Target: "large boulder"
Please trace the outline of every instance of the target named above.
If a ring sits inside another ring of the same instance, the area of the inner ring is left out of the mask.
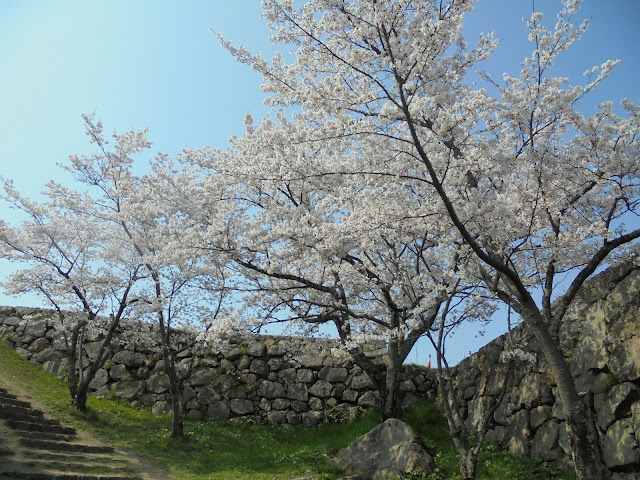
[[[350,475],[358,475],[375,480],[383,480],[392,479],[402,474],[403,471],[417,471],[426,474],[433,472],[435,463],[431,455],[426,451],[420,438],[410,426],[397,419],[388,419],[351,443],[349,446],[339,451],[335,459],[336,463]]]

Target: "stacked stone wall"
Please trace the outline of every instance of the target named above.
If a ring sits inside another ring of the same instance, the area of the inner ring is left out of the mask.
[[[184,372],[190,364],[182,392],[184,411],[190,419],[248,417],[258,421],[280,424],[313,426],[326,421],[350,418],[362,410],[378,406],[379,395],[369,377],[351,360],[339,354],[336,342],[328,339],[312,339],[281,336],[256,336],[252,338],[230,337],[219,351],[202,353],[192,363],[188,351],[183,354],[178,370]],[[133,405],[149,407],[156,413],[168,412],[170,408],[169,382],[161,356],[138,344],[115,339],[114,353],[99,370],[89,389],[99,395],[112,395],[127,401]],[[67,367],[65,339],[52,325],[53,312],[39,309],[4,307],[0,309],[0,336],[7,338],[18,352],[51,373],[65,376]],[[421,397],[434,395],[435,389],[435,374],[419,367],[407,367],[400,377],[400,387],[405,405],[416,401]],[[101,339],[97,336],[85,342],[83,366],[96,357]]]
[[[635,480],[640,478],[640,269],[623,265],[600,274],[589,283],[568,321],[558,328],[558,338],[563,345],[578,391],[593,417],[604,459],[616,480]],[[464,405],[463,413],[469,426],[478,426],[486,411],[490,409],[503,389],[507,390],[504,399],[493,415],[493,425],[487,437],[487,441],[506,444],[513,454],[542,458],[565,470],[572,470],[566,425],[555,381],[536,340],[524,325],[520,325],[509,334],[503,335],[457,365],[454,374],[458,394]],[[518,361],[513,368],[509,382],[505,386],[506,362],[499,360],[506,344],[510,348],[518,346],[535,361]]]

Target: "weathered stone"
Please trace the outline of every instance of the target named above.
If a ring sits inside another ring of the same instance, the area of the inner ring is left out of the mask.
[[[279,399],[274,399],[272,402],[272,409],[275,410],[287,410],[290,406],[290,400],[282,398],[277,398]]]
[[[250,372],[258,375],[263,378],[267,378],[269,374],[270,370],[269,366],[268,366],[267,362],[261,359],[252,359],[250,366]]]
[[[633,420],[628,418],[617,421],[609,427],[602,442],[603,455],[607,466],[611,469],[618,469],[640,464],[640,449],[634,433]]]
[[[159,394],[168,392],[170,387],[170,381],[168,375],[164,374],[160,375],[155,375],[151,376],[147,382],[147,387],[150,392],[155,394]]]
[[[287,388],[287,398],[292,400],[307,401],[309,397],[309,393],[306,384],[290,384]]]
[[[142,353],[124,350],[117,353],[113,356],[112,361],[117,364],[121,364],[125,365],[129,367],[136,368],[140,367],[145,364],[146,357]]]
[[[286,351],[282,346],[278,345],[269,345],[265,348],[267,348],[267,356],[272,357],[282,357],[286,352]]]
[[[466,423],[469,429],[473,432],[478,432],[486,417],[496,401],[495,398],[488,396],[481,396],[473,399],[468,403],[468,416],[466,420]]]
[[[68,360],[65,359],[60,361],[48,361],[43,364],[43,369],[47,372],[54,375],[59,376],[63,376],[67,374]]]
[[[94,377],[89,384],[89,388],[92,390],[97,390],[106,385],[109,379],[108,373],[106,369],[99,369],[96,373]]]
[[[598,410],[598,424],[602,430],[606,430],[610,424],[619,419],[631,416],[632,412],[631,408],[632,404],[640,400],[640,390],[634,383],[626,382],[614,386],[605,396],[603,401]]]
[[[530,411],[530,425],[533,430],[537,429],[544,423],[549,421],[552,417],[552,406],[543,405],[535,408]]]
[[[231,398],[245,399],[247,398],[247,394],[245,385],[239,385],[229,389],[228,393],[228,397]]]
[[[205,414],[202,410],[198,409],[192,409],[187,412],[187,418],[190,420],[199,421],[204,419],[205,415]]]
[[[171,403],[166,401],[157,401],[152,407],[152,412],[156,415],[166,414],[170,412],[171,412]]]
[[[181,397],[183,401],[187,402],[196,397],[196,391],[191,387],[187,385],[186,387],[185,385],[182,391]]]
[[[331,415],[336,419],[340,421],[349,421],[357,417],[360,412],[360,408],[349,404],[335,404],[331,409]]]
[[[273,399],[286,397],[286,391],[284,385],[280,383],[266,380],[259,385],[257,395],[264,398]]]
[[[317,373],[310,369],[298,369],[296,373],[296,381],[299,383],[312,383],[316,378]]]
[[[24,331],[24,336],[30,336],[36,338],[44,337],[46,332],[47,326],[46,322],[27,322]]]
[[[295,368],[289,368],[282,370],[277,373],[278,379],[286,384],[290,384],[297,383],[296,379],[297,373]]]
[[[302,367],[314,370],[320,370],[323,365],[324,356],[322,355],[305,354],[301,356],[299,360]]]
[[[351,389],[360,391],[361,390],[371,389],[375,387],[373,382],[365,372],[360,374],[353,377],[350,382],[349,387]]]
[[[62,358],[61,354],[57,349],[51,348],[46,348],[40,352],[35,355],[36,361],[39,363],[44,363],[48,361],[56,361]]]
[[[621,381],[636,381],[640,380],[640,334],[626,339],[618,344],[612,351],[610,356],[609,365],[612,373]]]
[[[293,411],[288,411],[286,414],[286,418],[287,424],[295,426],[295,425],[299,425],[301,423],[302,419],[301,415]]]
[[[531,448],[531,455],[540,458],[547,460],[552,460],[553,458],[558,456],[556,452],[551,452],[558,446],[559,432],[558,423],[551,421],[545,423],[538,428],[534,437]]]
[[[313,396],[321,398],[325,398],[330,397],[333,387],[331,383],[325,380],[317,380],[308,390],[309,394],[313,395]]]
[[[526,410],[520,410],[513,415],[505,431],[505,438],[509,438],[509,451],[516,456],[527,456],[529,452],[529,441],[531,434],[531,430],[529,424],[529,412]]]
[[[50,343],[48,339],[44,338],[38,338],[32,342],[30,346],[31,352],[32,350],[35,354],[42,351],[50,346]]]
[[[291,400],[291,407],[296,413],[300,413],[308,411],[309,409],[308,405],[306,401],[296,400]]]
[[[202,405],[209,405],[219,401],[221,398],[220,394],[214,389],[210,386],[204,386],[199,388],[198,392],[197,397],[199,401]]]
[[[112,380],[116,381],[120,381],[129,376],[126,366],[121,364],[117,364],[112,366],[109,370],[109,375]]]
[[[116,396],[130,401],[136,399],[142,392],[145,387],[146,383],[145,381],[122,381],[114,384],[113,391]]]
[[[258,407],[259,409],[267,412],[272,410],[271,402],[267,399],[265,398],[261,398]]]
[[[275,424],[282,424],[286,422],[286,412],[282,411],[269,411],[266,416],[268,423]]]
[[[346,368],[338,368],[325,366],[319,371],[318,376],[320,379],[328,381],[334,383],[343,382],[347,379],[348,372]]]
[[[241,371],[249,369],[253,360],[253,358],[248,355],[242,355],[240,359],[238,360],[237,364],[237,368],[240,372]]]
[[[217,371],[213,368],[207,367],[197,367],[192,370],[189,382],[191,386],[208,385],[212,383],[216,379],[217,375]]]
[[[308,411],[303,413],[301,419],[302,417],[302,422],[303,426],[308,427],[316,426],[324,422],[324,416],[321,412],[317,411]]]
[[[319,411],[323,409],[323,404],[321,399],[316,397],[311,397],[309,400],[308,404],[310,409],[315,411]]]
[[[339,451],[336,457],[336,463],[350,475],[361,475],[365,478],[380,480],[392,479],[407,471],[420,472],[426,475],[431,473],[435,467],[434,459],[424,450],[421,439],[409,426],[396,419],[389,419],[374,428],[368,433],[352,442],[348,447]]]
[[[261,357],[265,355],[267,348],[264,343],[253,341],[255,342],[250,342],[247,346],[247,354],[254,357]]]
[[[369,408],[374,407],[378,405],[378,401],[376,395],[372,391],[368,391],[363,393],[358,400],[358,405],[362,407]]]
[[[210,405],[207,409],[207,417],[216,420],[227,420],[230,416],[230,406],[228,400],[222,400],[217,402]]]
[[[152,407],[157,401],[157,395],[151,394],[142,394],[138,399],[139,402],[143,405],[147,407]]]
[[[552,405],[554,400],[549,382],[542,374],[536,373],[530,373],[523,378],[519,387],[519,403],[527,408],[531,408],[543,404]]]
[[[358,398],[359,394],[360,393],[354,390],[346,389],[342,394],[342,398],[344,401],[351,402],[356,402]]]
[[[506,425],[508,424],[513,413],[517,411],[519,407],[518,398],[519,396],[516,389],[509,392],[504,396],[503,400],[494,413],[494,419],[498,425]]]
[[[254,403],[250,400],[233,398],[230,402],[230,409],[234,414],[239,415],[247,415],[254,412]]]

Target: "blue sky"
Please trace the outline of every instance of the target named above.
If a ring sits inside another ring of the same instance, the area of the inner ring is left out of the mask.
[[[214,32],[220,32],[228,39],[269,57],[276,48],[268,42],[269,31],[261,18],[260,0],[191,0],[182,2],[163,0],[0,0],[0,175],[14,179],[19,191],[36,196],[48,179],[64,180],[64,174],[55,164],[67,161],[68,155],[93,152],[84,133],[81,114],[93,112],[104,122],[106,132],[148,128],[154,151],[174,154],[186,148],[208,145],[224,148],[232,134],[241,134],[246,111],[259,119],[267,110],[262,104],[261,76],[234,61],[219,44]],[[587,113],[600,101],[627,98],[640,104],[638,89],[640,76],[639,32],[640,0],[586,0],[578,18],[591,17],[591,28],[575,47],[562,56],[556,71],[580,82],[582,72],[611,58],[623,60],[602,88],[582,105]],[[502,44],[486,68],[500,79],[504,70],[514,75],[530,49],[524,25],[532,10],[532,0],[479,0],[464,24],[470,45],[478,33],[494,29]],[[465,346],[451,351],[454,362],[478,348],[504,329],[505,322],[499,322],[480,339],[471,331],[459,333]],[[545,12],[545,20],[553,26],[560,0],[535,0],[536,10]],[[10,298],[0,293],[0,305],[35,305],[39,301],[33,297]],[[409,361],[424,363],[428,350],[426,346],[411,354]],[[10,219],[12,215],[4,205],[0,205],[1,218]],[[5,275],[12,266],[0,262],[0,275]]]

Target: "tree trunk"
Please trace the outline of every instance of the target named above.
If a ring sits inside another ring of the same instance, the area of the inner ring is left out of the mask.
[[[526,322],[532,330],[551,369],[562,404],[574,463],[577,480],[602,480],[610,478],[610,473],[600,456],[595,453],[600,451],[597,437],[590,435],[589,420],[584,403],[578,394],[571,372],[562,352],[550,333],[539,312],[536,307],[535,312],[530,309],[529,314],[524,316]]]
[[[399,360],[398,351],[398,346],[396,342],[390,341],[388,348],[388,363],[386,369],[386,373],[384,381],[384,390],[380,391],[381,405],[381,412],[382,420],[384,421],[390,418],[402,419],[402,411],[398,387],[398,376],[402,366]]]

